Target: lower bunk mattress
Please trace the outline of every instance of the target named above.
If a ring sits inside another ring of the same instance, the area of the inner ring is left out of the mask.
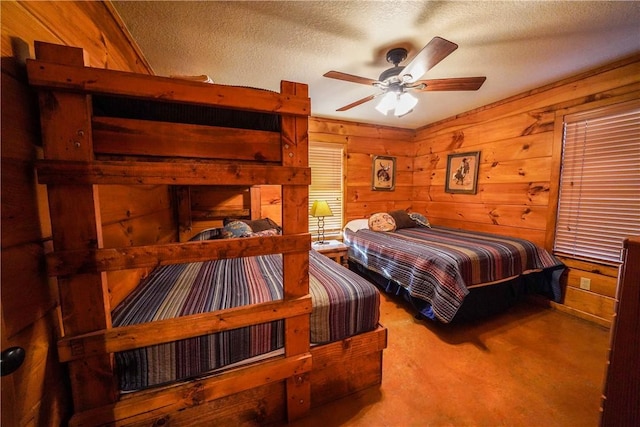
[[[424,316],[446,323],[453,322],[466,299],[488,302],[497,295],[519,297],[528,292],[542,293],[556,301],[561,300],[560,278],[565,266],[551,254],[529,241],[522,239],[444,227],[434,226],[430,228],[424,227],[405,228],[391,232],[384,232],[361,229],[355,232],[349,229],[345,229],[345,241],[349,243],[349,261],[358,265],[355,269],[367,273],[366,277],[384,287],[387,291],[402,295],[413,303]],[[496,301],[500,306],[510,303]],[[464,315],[470,312],[468,303]]]
[[[123,301],[112,311],[112,322],[114,327],[131,325],[282,299],[282,255],[261,256],[218,260],[158,267]],[[217,369],[276,351],[284,346],[284,321],[281,320],[118,353],[115,358],[121,392],[133,391],[196,377]],[[313,307],[310,320],[310,339],[312,344],[320,344],[339,340],[365,332],[375,330],[378,325],[380,297],[377,288],[366,280],[312,249],[309,254],[309,284]]]

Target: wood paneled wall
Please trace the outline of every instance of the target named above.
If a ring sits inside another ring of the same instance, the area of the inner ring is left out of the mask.
[[[460,115],[417,130],[416,139],[417,146],[414,166],[413,207],[425,211],[431,223],[527,238],[550,249],[553,241],[560,161],[562,129],[562,115],[571,108],[594,108],[640,98],[640,54],[600,68]],[[564,303],[560,308],[609,327],[613,313],[617,268],[568,259],[562,259],[569,266]],[[460,152],[481,151],[477,195],[451,194],[444,191],[447,155]],[[586,291],[579,288],[579,277],[591,278],[591,291]]]
[[[413,161],[415,156],[414,131],[410,130],[313,117],[309,121],[309,140],[313,142],[322,142],[342,145],[345,151],[344,176],[345,199],[344,208],[344,222],[358,218],[365,218],[376,212],[385,212],[396,209],[407,209],[412,207]],[[380,155],[396,157],[396,187],[394,191],[372,191],[372,162],[375,155]],[[281,225],[281,199],[279,186],[261,186],[261,217],[269,217]]]
[[[417,146],[413,142],[414,131],[396,128],[317,118],[310,118],[309,127],[309,141],[343,144],[346,153],[345,172],[345,223],[352,219],[367,217],[376,212],[386,212],[397,209],[412,209],[414,164]],[[396,157],[395,191],[372,191],[372,160],[377,155]]]
[[[1,312],[2,322],[2,350],[12,346],[20,346],[26,349],[26,361],[14,374],[2,378],[2,393],[1,424],[8,426],[36,426],[63,425],[69,413],[70,401],[64,367],[57,362],[56,340],[58,335],[57,284],[46,277],[43,255],[50,249],[51,232],[45,187],[35,183],[34,162],[41,154],[39,114],[36,97],[27,84],[24,62],[27,57],[34,57],[34,40],[85,48],[90,66],[150,74],[150,70],[108,5],[101,2],[19,2],[2,0],[1,4],[2,26],[1,36],[2,64],[1,94],[2,102],[1,184],[2,202]],[[142,243],[169,238],[168,234],[175,233],[167,187],[136,189],[141,193],[125,200],[136,200],[136,204],[126,205],[117,202],[128,188],[99,188],[100,196],[116,203],[107,203],[109,210],[103,212],[105,245],[118,246]]]

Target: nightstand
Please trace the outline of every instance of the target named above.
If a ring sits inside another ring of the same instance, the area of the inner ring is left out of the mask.
[[[338,263],[346,267],[347,266],[348,252],[348,246],[341,242],[337,240],[326,240],[324,244],[319,244],[316,242],[312,242],[312,248],[324,255],[332,259]]]

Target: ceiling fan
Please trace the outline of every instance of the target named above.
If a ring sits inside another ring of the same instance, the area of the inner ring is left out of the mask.
[[[407,58],[407,49],[400,47],[391,49],[387,52],[386,60],[394,66],[382,72],[377,80],[353,75],[336,71],[329,71],[323,75],[326,77],[361,84],[370,85],[382,90],[380,94],[373,94],[337,109],[336,111],[345,111],[383,95],[381,102],[376,106],[377,110],[386,115],[393,110],[396,116],[401,117],[412,111],[418,101],[410,92],[419,91],[470,91],[479,89],[487,77],[469,77],[419,80],[424,74],[457,49],[458,45],[440,37],[434,37],[406,66],[398,65]]]

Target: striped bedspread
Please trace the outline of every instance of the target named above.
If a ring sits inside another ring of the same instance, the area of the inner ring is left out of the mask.
[[[282,298],[282,256],[270,255],[164,266],[156,269],[112,312],[113,326],[122,326],[142,323],[274,300]],[[280,321],[242,328],[210,335],[118,353],[115,355],[121,391],[130,391],[193,377],[215,369],[282,348],[284,321]],[[310,289],[313,305],[310,324],[312,343],[325,343],[375,329],[379,319],[379,294],[377,288],[354,273],[315,251],[310,251]]]
[[[403,228],[394,232],[379,232],[363,229],[357,231],[345,230],[345,241],[350,245],[349,258],[366,268],[396,282],[408,291],[409,295],[425,301],[431,305],[436,318],[446,323],[452,320],[470,288],[512,278],[529,272],[563,267],[561,263],[547,251],[526,240],[489,234],[438,227],[426,228]]]

